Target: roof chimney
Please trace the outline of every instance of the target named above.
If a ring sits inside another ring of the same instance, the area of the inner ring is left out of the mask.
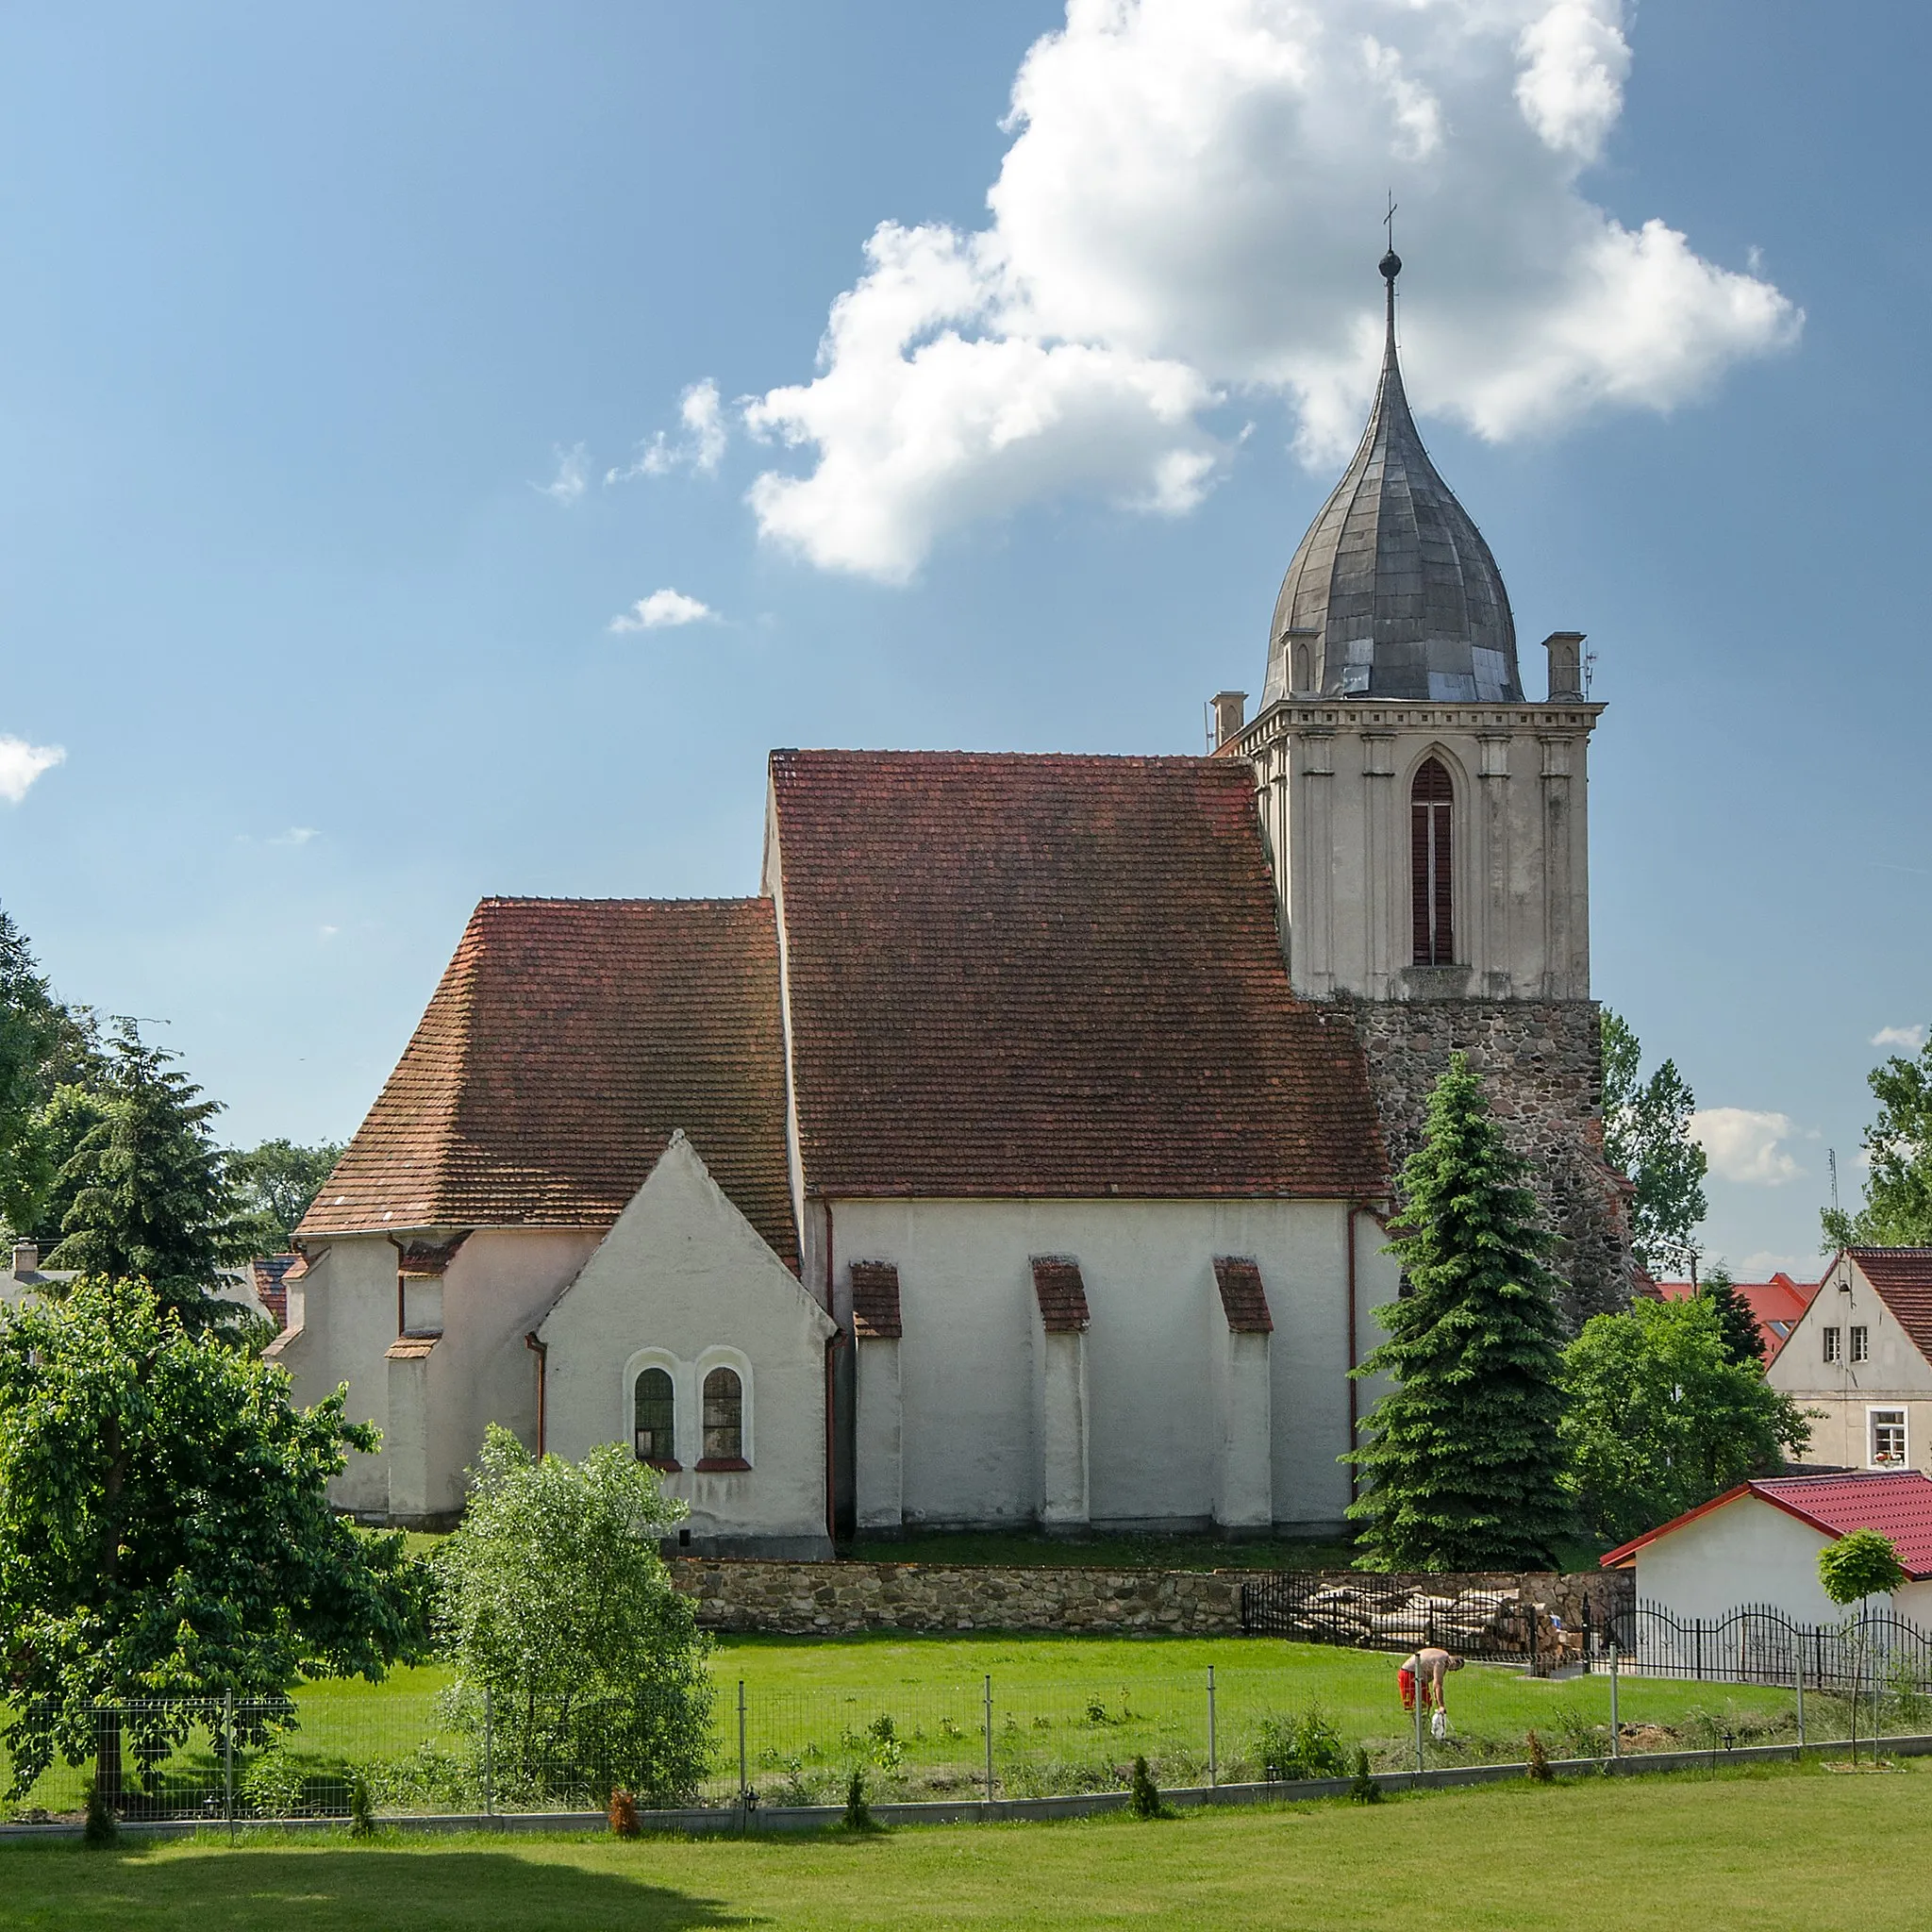
[[[1211,701],[1213,719],[1213,749],[1218,748],[1239,735],[1243,726],[1247,693],[1243,691],[1225,691],[1215,695]]]
[[[12,1260],[12,1274],[17,1279],[39,1272],[40,1253],[38,1243],[32,1241],[19,1241],[14,1243]]]
[[[1581,679],[1581,648],[1586,633],[1557,632],[1550,635],[1544,642],[1549,663],[1548,701],[1552,703],[1581,701],[1585,695]]]

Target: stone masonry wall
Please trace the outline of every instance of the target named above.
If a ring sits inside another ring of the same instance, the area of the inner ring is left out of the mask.
[[[1395,1174],[1421,1141],[1428,1099],[1454,1052],[1461,1050],[1483,1079],[1493,1111],[1510,1145],[1532,1161],[1532,1182],[1558,1244],[1550,1264],[1566,1284],[1563,1311],[1573,1330],[1593,1314],[1627,1307],[1633,1285],[1623,1183],[1602,1160],[1602,1065],[1597,1005],[1591,1001],[1490,1001],[1457,999],[1396,1002],[1350,1001]]]
[[[1176,1634],[1217,1636],[1241,1634],[1241,1586],[1269,1573],[1240,1571],[1112,1570],[1094,1568],[1007,1568],[852,1561],[794,1563],[677,1557],[670,1565],[675,1588],[697,1602],[699,1622],[705,1628],[741,1633],[831,1636],[883,1629],[912,1631],[1007,1630],[1126,1635]],[[1307,1574],[1319,1586],[1370,1586],[1378,1596],[1403,1591],[1451,1596],[1470,1588],[1507,1591],[1553,1609],[1574,1627],[1582,1624],[1587,1599],[1600,1620],[1629,1585],[1628,1575],[1605,1574],[1389,1577],[1348,1571]]]

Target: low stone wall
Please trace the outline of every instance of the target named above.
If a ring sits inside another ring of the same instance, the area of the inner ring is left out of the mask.
[[[1238,1635],[1241,1630],[1241,1586],[1270,1573],[1234,1570],[1202,1571],[1039,1568],[863,1562],[799,1563],[679,1557],[670,1563],[675,1588],[696,1600],[702,1626],[730,1632],[829,1636],[885,1629],[934,1632],[993,1630],[1120,1634]],[[1571,1627],[1600,1622],[1629,1585],[1627,1576],[1604,1574],[1369,1578],[1356,1572],[1306,1573],[1316,1587],[1372,1586],[1378,1592],[1404,1590],[1441,1594],[1474,1589],[1507,1591],[1554,1611]]]

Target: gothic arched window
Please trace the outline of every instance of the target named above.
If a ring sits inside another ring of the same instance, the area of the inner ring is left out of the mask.
[[[671,1375],[661,1367],[647,1367],[639,1373],[634,1387],[634,1450],[639,1459],[661,1468],[676,1469],[675,1440],[675,1391]]]
[[[719,1366],[707,1374],[703,1385],[703,1436],[701,1467],[721,1465],[743,1467],[743,1402],[741,1379],[734,1370]]]
[[[1417,965],[1449,965],[1455,962],[1452,876],[1453,871],[1452,821],[1454,792],[1449,774],[1440,760],[1432,757],[1424,760],[1416,774],[1411,790],[1411,859],[1413,960]]]

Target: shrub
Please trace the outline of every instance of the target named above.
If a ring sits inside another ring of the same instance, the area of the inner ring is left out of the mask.
[[[301,1769],[279,1749],[264,1751],[244,1770],[238,1782],[238,1794],[248,1810],[258,1817],[281,1818],[297,1816],[308,1809],[306,1781]]]
[[[843,1819],[845,1828],[860,1831],[874,1829],[874,1822],[865,1794],[864,1773],[856,1767],[851,1773],[846,1792]]]
[[[630,1792],[622,1789],[616,1789],[610,1793],[607,1815],[610,1829],[614,1835],[622,1839],[635,1839],[640,1835],[641,1829],[636,1804]]]
[[[1384,1793],[1372,1774],[1366,1748],[1358,1748],[1356,1754],[1355,1764],[1348,1793],[1350,1799],[1355,1803],[1371,1804],[1382,1802]]]
[[[1312,1706],[1287,1717],[1266,1719],[1258,1728],[1256,1740],[1259,1754],[1282,1780],[1341,1777],[1349,1774],[1347,1755],[1339,1731],[1318,1706]]]
[[[1536,1730],[1532,1728],[1527,1734],[1527,1772],[1530,1778],[1536,1782],[1547,1783],[1552,1781],[1553,1774],[1545,1750]]]
[[[1130,1790],[1130,1811],[1135,1818],[1142,1820],[1156,1819],[1162,1815],[1162,1806],[1159,1791],[1150,1772],[1145,1756],[1137,1756],[1134,1761]]]
[[[358,1838],[374,1837],[376,1825],[371,1784],[365,1773],[358,1768],[351,1771],[348,1783],[348,1801],[351,1836]]]

